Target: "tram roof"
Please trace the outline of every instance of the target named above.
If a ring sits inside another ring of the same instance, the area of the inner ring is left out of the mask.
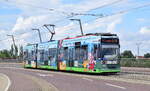
[[[90,36],[117,36],[117,34],[107,33],[89,33],[87,34],[82,36],[81,34],[81,36],[71,37],[64,38],[63,40],[72,39],[83,37]]]
[[[112,36],[117,36],[117,34],[107,33],[90,33],[86,34],[82,36],[83,35],[74,37],[68,37],[60,40],[65,40],[74,39],[87,37],[92,36],[109,36],[107,37]],[[58,40],[51,40],[53,41],[48,41],[40,43],[31,44],[27,44],[27,46],[33,46],[37,44],[41,44],[50,43],[57,43]]]

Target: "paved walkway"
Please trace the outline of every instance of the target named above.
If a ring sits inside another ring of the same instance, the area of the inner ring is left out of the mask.
[[[7,91],[9,87],[11,84],[10,80],[5,74],[1,73],[0,74],[0,91]]]

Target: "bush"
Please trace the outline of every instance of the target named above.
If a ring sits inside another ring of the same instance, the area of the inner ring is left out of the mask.
[[[143,67],[150,68],[150,59],[143,59],[129,58],[121,58],[121,66],[126,67]]]

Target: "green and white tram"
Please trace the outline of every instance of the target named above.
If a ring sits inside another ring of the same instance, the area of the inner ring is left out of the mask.
[[[87,34],[83,36],[79,36],[71,38],[64,38],[66,39],[52,41],[35,44],[30,44],[24,47],[24,58],[25,62],[24,66],[27,67],[33,68],[52,69],[59,70],[74,71],[79,72],[98,73],[105,73],[110,72],[108,73],[114,72],[112,73],[120,72],[120,64],[119,60],[120,48],[119,39],[117,35],[116,34],[104,33],[98,33],[94,34]]]

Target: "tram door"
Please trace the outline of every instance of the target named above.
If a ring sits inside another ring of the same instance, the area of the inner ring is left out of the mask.
[[[73,56],[74,50],[73,48],[69,48],[69,67],[73,67],[74,65],[74,60],[73,62],[74,54]]]
[[[32,45],[31,44],[32,48],[29,52],[28,57],[29,55],[29,64],[30,64],[32,68],[36,68],[37,66],[37,43],[36,45]]]

